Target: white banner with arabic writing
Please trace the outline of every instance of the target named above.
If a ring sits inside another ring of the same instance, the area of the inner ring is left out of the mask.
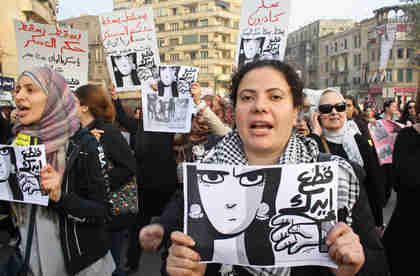
[[[338,169],[337,162],[324,162],[293,165],[271,166],[240,166],[188,163],[184,163],[183,171],[184,185],[184,232],[193,238],[196,243],[195,249],[200,255],[202,262],[261,267],[284,267],[310,265],[337,267],[328,254],[328,247],[326,243],[328,231],[337,223],[338,193]]]
[[[385,75],[385,71],[390,56],[390,52],[393,47],[394,42],[396,37],[397,29],[397,24],[393,23],[388,24],[384,25],[378,27],[379,31],[377,30],[378,37],[380,38],[380,51],[379,74],[379,81],[385,81],[386,73]]]
[[[253,60],[260,59],[274,59],[283,60],[284,58],[291,12],[291,0],[244,0],[242,3],[239,38],[237,44],[236,59],[236,63],[239,67]]]
[[[15,27],[17,48],[18,50],[18,65],[20,73],[36,66],[47,66],[62,74],[66,79],[69,86],[72,90],[80,86],[88,83],[88,32],[82,31],[62,26],[47,25],[34,23],[23,22],[16,20],[14,21]]]
[[[48,205],[49,198],[48,194],[44,193],[41,188],[40,181],[40,169],[46,165],[45,145],[35,146],[23,146],[0,145],[0,200],[36,204],[46,206]]]
[[[143,83],[150,79],[158,77],[156,67],[160,63],[153,16],[153,9],[149,7],[135,9],[125,10],[103,14],[99,16],[104,50],[111,79],[116,87],[116,91],[127,91],[139,89]]]

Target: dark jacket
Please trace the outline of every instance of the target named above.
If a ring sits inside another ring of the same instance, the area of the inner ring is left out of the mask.
[[[75,274],[86,268],[104,256],[108,251],[110,247],[110,239],[108,234],[105,229],[105,224],[109,217],[108,205],[105,201],[105,188],[109,180],[106,170],[107,163],[104,159],[104,154],[95,137],[89,133],[86,129],[81,128],[69,140],[66,162],[66,168],[63,176],[61,200],[57,202],[51,202],[50,206],[56,210],[59,214],[61,243],[67,269],[70,274]]]
[[[381,276],[388,276],[388,265],[384,249],[377,233],[367,197],[366,191],[363,184],[360,187],[360,192],[359,197],[352,211],[352,218],[353,222],[351,226],[354,232],[359,235],[360,241],[364,249],[365,257],[365,263],[357,275],[362,276],[374,275]],[[183,191],[177,191],[171,201],[166,208],[159,221],[165,229],[164,236],[161,246],[169,246],[170,240],[170,234],[174,231],[182,231],[183,227],[184,206]],[[311,275],[332,276],[329,268],[317,266],[307,266],[303,267],[292,267],[291,276],[302,276]],[[219,275],[220,264],[207,264],[206,275]],[[350,162],[359,179],[363,180],[365,176],[362,168],[353,162]],[[241,276],[247,276],[251,274],[239,266],[235,266],[236,275]],[[345,221],[345,214],[339,212],[338,217],[338,221]],[[329,157],[324,154],[323,159],[319,159],[320,162],[327,161]],[[165,264],[163,264],[162,271],[166,276]],[[164,252],[164,256],[167,256],[167,252]]]
[[[386,197],[385,193],[387,180],[382,170],[379,165],[379,161],[375,149],[366,137],[356,134],[354,137],[364,163],[364,169],[366,172],[366,176],[364,184],[375,221],[376,226],[383,226],[383,208],[386,202]],[[332,143],[327,141],[328,146],[332,154],[348,159],[348,157],[342,145]],[[314,139],[317,143],[321,152],[327,152],[320,137],[314,134],[310,134],[310,137]]]
[[[136,161],[132,152],[124,137],[123,137],[119,128],[111,124],[105,123],[100,120],[94,120],[86,127],[89,131],[93,129],[99,129],[104,131],[100,139],[100,144],[102,145],[107,161],[109,161],[110,165],[107,171],[110,179],[111,190],[119,189],[122,185],[126,184],[136,173]],[[119,231],[127,227],[135,222],[136,214],[126,214],[113,217],[107,227],[108,231]]]
[[[177,186],[176,162],[173,147],[174,133],[145,132],[143,128],[143,121],[127,115],[122,106],[119,100],[114,101],[117,113],[117,121],[131,134],[136,134],[136,142],[135,153],[137,164],[137,183],[139,183],[139,193],[141,198],[139,204],[141,204],[140,210],[148,214],[159,216],[166,204],[160,198],[166,198],[174,192]]]
[[[7,144],[10,139],[12,136],[12,126],[9,120],[3,118],[3,117],[0,113],[0,144]]]

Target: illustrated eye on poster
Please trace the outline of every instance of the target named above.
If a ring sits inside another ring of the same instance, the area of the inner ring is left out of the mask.
[[[159,65],[158,70],[157,92],[145,87],[142,90],[142,100],[144,128],[145,131],[180,133],[189,133],[191,128],[192,104],[193,104],[191,92],[192,83],[197,82],[199,68],[194,67],[171,65]]]
[[[326,242],[328,232],[337,223],[337,173],[338,167],[336,161],[295,165],[269,166],[236,166],[189,163],[184,163],[184,195],[185,199],[184,214],[184,232],[196,242],[195,250],[199,253],[202,262],[264,267],[276,267],[314,265],[337,267],[329,257]]]
[[[36,204],[46,206],[48,205],[48,195],[45,195],[41,189],[40,182],[40,169],[46,165],[45,152],[45,146],[26,146],[22,147],[18,146],[0,145],[0,200],[12,201],[16,202]]]

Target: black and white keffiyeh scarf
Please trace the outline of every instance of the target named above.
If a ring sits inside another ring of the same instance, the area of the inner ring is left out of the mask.
[[[228,134],[200,160],[201,163],[236,165],[248,165],[248,161],[245,153],[243,149],[243,143],[236,129]],[[351,217],[351,211],[359,195],[359,188],[358,179],[350,164],[342,158],[337,156],[332,156],[330,161],[337,161],[339,169],[338,190],[338,209],[347,209],[348,215],[345,222],[350,226],[352,222]],[[313,139],[302,136],[292,135],[290,138],[284,153],[279,159],[277,164],[281,165],[286,164],[293,164],[317,162],[320,151],[317,144]],[[290,275],[290,268],[286,267],[282,268],[263,268],[243,267],[251,274],[257,276],[285,276]],[[237,275],[233,270],[233,266],[222,265],[221,274],[223,276]]]

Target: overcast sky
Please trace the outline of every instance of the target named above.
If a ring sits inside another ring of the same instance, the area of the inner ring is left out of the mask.
[[[373,10],[381,7],[399,4],[400,0],[313,0],[292,0],[293,9],[291,23],[291,30],[294,30],[299,27],[317,20],[319,19],[344,18],[354,19],[358,21],[365,19],[373,15]],[[96,15],[105,12],[112,11],[113,5],[113,0],[59,0],[59,12],[58,19],[66,19],[70,17],[76,17],[85,14]]]

